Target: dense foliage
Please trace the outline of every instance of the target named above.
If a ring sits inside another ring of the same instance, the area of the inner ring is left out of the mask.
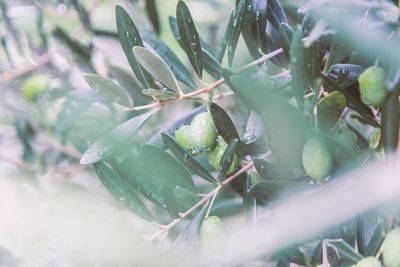
[[[141,218],[160,226],[160,231],[151,236],[150,240],[161,244],[167,239],[172,241],[170,245],[184,251],[195,246],[216,266],[222,257],[229,232],[224,227],[224,221],[234,216],[246,218],[243,228],[256,225],[264,219],[258,213],[259,208],[273,207],[288,195],[319,188],[334,181],[338,178],[373,161],[383,161],[399,149],[400,95],[400,36],[399,5],[394,1],[335,1],[313,0],[299,2],[272,0],[238,0],[224,21],[211,23],[214,35],[201,34],[188,1],[177,1],[175,17],[169,17],[169,25],[179,46],[170,47],[159,37],[160,29],[169,27],[159,22],[158,10],[163,7],[150,0],[144,1],[148,18],[130,15],[132,8],[143,8],[141,2],[115,6],[116,27],[107,30],[93,24],[88,8],[77,0],[66,3],[77,15],[87,38],[80,39],[64,27],[56,26],[48,33],[43,25],[42,1],[36,1],[39,40],[28,40],[35,52],[46,53],[52,42],[57,42],[59,51],[69,51],[73,56],[74,70],[69,70],[68,64],[52,61],[38,70],[28,69],[21,78],[1,74],[1,83],[22,88],[18,93],[27,103],[13,107],[14,126],[23,147],[23,166],[40,172],[51,166],[57,170],[67,163],[92,166],[103,185],[118,202]],[[276,266],[288,266],[292,263],[307,266],[377,266],[400,267],[400,222],[397,212],[376,209],[273,253],[267,252],[256,260]],[[103,55],[96,48],[96,41],[101,38],[118,43],[117,49],[123,51],[129,71],[105,61],[100,65],[95,62]],[[52,151],[40,150],[34,144],[43,132],[52,133],[66,150]],[[12,42],[18,43],[19,34],[7,16],[7,3],[0,0],[5,26]],[[92,90],[76,90],[82,83],[70,84],[71,76],[84,79]],[[8,38],[2,37],[4,55],[11,55],[16,51],[8,51]],[[141,24],[149,19],[152,29]],[[8,65],[14,65],[13,58],[9,56]]]

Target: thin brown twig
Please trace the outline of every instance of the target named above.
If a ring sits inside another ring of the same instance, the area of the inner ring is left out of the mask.
[[[150,240],[152,240],[163,234],[167,233],[168,231],[176,225],[183,219],[185,218],[192,213],[198,208],[209,201],[212,197],[213,198],[216,193],[223,187],[227,185],[231,182],[241,174],[253,167],[253,162],[251,162],[244,166],[232,175],[223,181],[219,186],[215,188],[204,196],[202,199],[189,209],[183,213],[180,214],[180,218],[175,219],[170,223],[169,224],[164,226],[161,230],[154,234],[149,237]]]
[[[137,110],[135,111],[141,110],[150,109],[154,107],[160,107],[164,105],[166,103],[182,99],[187,99],[200,94],[205,93],[209,93],[212,89],[217,87],[224,83],[225,79],[224,78],[220,78],[220,79],[206,86],[187,94],[183,94],[178,98],[165,101],[162,101],[156,102],[146,105],[134,107],[128,107],[122,110],[125,111],[130,111]],[[275,56],[279,55],[279,54],[283,53],[283,50],[284,49],[280,48],[276,50],[264,55],[258,59],[244,66],[236,71],[236,73],[239,73],[249,68],[257,65],[267,61]]]
[[[82,165],[78,165],[56,166],[52,166],[45,168],[43,168],[40,166],[32,164],[22,161],[16,159],[12,159],[3,155],[0,154],[0,161],[3,161],[22,169],[34,172],[41,173],[49,172],[52,173],[59,173],[68,175],[84,169],[85,167]]]
[[[39,135],[39,136],[35,138],[36,143],[40,144],[45,145],[54,149],[55,150],[72,157],[76,159],[80,159],[82,156],[82,154],[78,151],[73,148],[68,147],[62,144],[43,135]]]

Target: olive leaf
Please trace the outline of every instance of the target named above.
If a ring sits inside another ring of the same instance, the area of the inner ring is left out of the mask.
[[[146,48],[136,46],[133,48],[133,52],[136,58],[143,68],[153,76],[157,80],[165,86],[179,94],[181,94],[181,90],[178,83],[173,74],[166,64],[162,59]]]
[[[187,151],[178,144],[173,138],[168,135],[164,133],[162,133],[162,138],[164,143],[181,163],[183,165],[194,173],[198,175],[199,177],[203,178],[207,181],[212,183],[216,183],[216,181],[214,177],[201,165],[192,157],[191,153]]]
[[[189,86],[190,88],[195,89],[196,85],[193,80],[191,74],[185,66],[173,51],[160,39],[152,32],[141,26],[137,25],[140,34],[144,42],[148,44],[152,48],[154,49],[165,62],[176,78],[183,83]]]
[[[350,264],[355,264],[363,258],[363,256],[361,255],[352,247],[343,240],[341,239],[337,239],[339,240],[328,240],[328,244],[336,248],[340,255],[342,259],[346,262]]]
[[[228,44],[229,39],[230,40],[233,28],[234,22],[234,9],[232,9],[225,25],[223,32],[223,34],[218,46],[218,51],[217,60],[220,64],[221,63],[225,54],[226,49]]]
[[[324,97],[319,101],[317,105],[318,115],[318,125],[322,128],[320,129],[328,130],[334,127],[339,120],[347,103],[344,95],[339,91],[335,91],[330,93]]]
[[[90,86],[98,95],[106,100],[117,103],[123,106],[127,107],[132,106],[132,102],[130,98],[123,89],[113,82],[99,75],[93,74],[83,74],[84,78]]]
[[[399,101],[400,89],[400,85],[386,97],[382,111],[382,141],[385,151],[389,152],[390,151],[396,151],[398,143],[399,136],[400,112]]]
[[[154,31],[158,34],[160,34],[160,23],[155,0],[146,0],[145,3],[145,5],[146,11],[149,17],[153,27]]]
[[[168,184],[165,184],[161,189],[161,194],[165,203],[166,203],[166,207],[169,214],[172,218],[179,218],[179,209],[177,201],[174,190],[176,188],[175,187]]]
[[[166,152],[154,146],[145,144],[141,146],[140,152],[140,156],[143,163],[142,168],[147,171],[149,176],[160,177],[164,183],[175,187],[179,186],[193,192],[197,192],[196,188],[191,177],[191,176],[184,166],[180,163],[172,156]]]
[[[89,149],[85,152],[80,161],[81,164],[92,164],[97,162],[108,157],[109,156],[122,145],[126,143],[143,125],[154,113],[156,111],[151,111],[135,117],[124,122],[113,129],[107,133],[101,138],[89,147]]]
[[[112,194],[115,199],[121,203],[127,208],[134,213],[143,218],[150,221],[155,220],[153,216],[143,203],[137,196],[137,192],[114,170],[102,162],[98,162],[94,164],[94,168],[99,178],[108,191]]]
[[[135,187],[135,189],[148,199],[158,206],[165,208],[166,206],[158,186],[157,185],[157,181],[154,179],[149,179],[144,171],[141,167],[140,159],[136,156],[128,155],[122,161],[119,165],[118,169],[122,177]]]
[[[281,23],[285,23],[288,24],[286,14],[280,2],[280,0],[268,0],[267,17],[268,19],[274,27],[278,30],[280,26]]]
[[[212,116],[215,125],[219,133],[227,143],[231,142],[232,139],[236,139],[240,140],[240,138],[235,126],[234,125],[228,114],[225,112],[223,108],[214,103],[212,103],[210,107],[210,112]]]
[[[200,78],[202,77],[203,64],[202,63],[202,54],[200,40],[192,17],[188,8],[185,3],[181,0],[179,0],[177,6],[176,15],[179,32],[183,47],[195,71]]]
[[[223,154],[219,163],[220,174],[219,177],[220,182],[224,181],[227,176],[228,171],[231,166],[231,165],[235,159],[235,155],[238,145],[239,140],[235,138],[233,138],[229,143],[226,149]]]
[[[257,202],[255,197],[249,191],[250,188],[254,186],[254,184],[250,175],[250,173],[248,173],[246,179],[243,190],[243,209],[245,213],[247,221],[252,224],[256,223],[257,217]]]
[[[152,88],[152,80],[149,74],[145,72],[137,61],[132,51],[133,47],[138,46],[143,46],[143,43],[138,31],[134,23],[129,15],[121,6],[117,5],[115,9],[116,15],[116,20],[118,35],[120,42],[129,63],[132,69],[136,76],[145,88]]]
[[[178,98],[179,96],[178,94],[173,91],[166,88],[167,89],[143,89],[142,92],[143,94],[151,97],[157,101],[164,101]]]
[[[290,49],[294,32],[292,28],[287,24],[285,23],[281,23],[279,29],[280,39],[281,45],[282,43],[282,48],[287,59],[290,59]]]
[[[232,31],[230,34],[230,38],[228,44],[228,62],[229,66],[231,66],[233,62],[234,56],[239,38],[241,32],[242,26],[243,21],[246,9],[246,0],[240,0],[239,4],[237,6],[234,14]]]
[[[290,63],[291,69],[290,69],[292,77],[292,83],[293,93],[300,110],[303,110],[304,106],[304,96],[306,89],[307,85],[306,74],[306,60],[305,56],[306,52],[302,41],[303,37],[302,29],[299,27],[296,31],[293,36],[292,41],[290,52]]]

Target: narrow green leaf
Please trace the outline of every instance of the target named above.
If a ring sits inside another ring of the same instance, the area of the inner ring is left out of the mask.
[[[399,136],[400,116],[399,98],[400,92],[400,86],[399,86],[387,96],[384,105],[382,109],[382,142],[386,153],[393,152],[397,150],[398,140]]]
[[[127,107],[132,106],[132,102],[130,98],[123,89],[116,84],[110,80],[101,76],[94,74],[83,74],[84,78],[90,86],[98,95],[106,100],[117,103],[123,106]]]
[[[73,7],[77,12],[82,25],[86,30],[90,31],[92,28],[92,26],[90,18],[88,13],[85,9],[83,5],[78,1],[80,0],[70,0]]]
[[[169,214],[173,219],[179,218],[179,209],[177,201],[174,190],[176,188],[167,184],[163,186],[162,185],[161,192],[162,196],[165,203],[166,203],[166,207]]]
[[[171,151],[180,162],[183,165],[197,175],[212,183],[216,183],[216,181],[213,176],[192,157],[191,153],[187,151],[178,144],[173,138],[168,135],[164,133],[162,133],[162,137],[163,141],[165,144]]]
[[[164,61],[158,56],[149,50],[143,47],[136,46],[132,49],[136,58],[144,69],[148,72],[157,80],[165,86],[170,89],[180,94],[181,90],[178,83],[175,78],[175,77]]]
[[[318,114],[318,124],[321,129],[328,130],[334,127],[342,115],[343,111],[347,104],[345,96],[339,91],[335,91],[330,93],[324,97],[319,101],[317,106]]]
[[[245,131],[243,138],[243,142],[248,143],[258,140],[262,135],[264,131],[263,126],[262,119],[258,114],[253,111],[252,110],[248,118]]]
[[[142,92],[145,95],[152,97],[157,101],[163,101],[173,99],[175,99],[179,97],[179,95],[173,91],[168,89],[143,89]]]
[[[242,28],[243,20],[245,15],[246,7],[246,0],[240,0],[240,1],[236,8],[234,16],[233,28],[230,37],[228,44],[228,63],[230,67],[232,65],[234,56],[239,38]]]
[[[152,99],[149,97],[142,94],[142,87],[129,71],[126,70],[118,66],[112,65],[110,67],[110,71],[113,78],[118,81],[118,84],[132,97],[130,98],[134,100],[133,102],[137,105],[144,105],[149,103]]]
[[[195,71],[200,78],[202,77],[203,64],[202,63],[202,57],[200,39],[193,20],[189,10],[185,3],[180,0],[177,5],[176,15],[179,32],[183,47]]]
[[[235,138],[233,138],[229,143],[226,149],[223,154],[219,163],[219,167],[220,171],[219,180],[222,182],[227,176],[228,171],[231,165],[234,160],[236,151],[237,149],[239,140]]]
[[[84,154],[79,162],[84,165],[88,164],[92,164],[97,162],[108,157],[117,149],[122,145],[129,141],[129,140],[143,125],[154,113],[156,111],[151,111],[135,117],[126,121],[114,128],[93,144],[89,148]]]
[[[252,174],[248,173],[246,179],[246,180],[243,191],[243,209],[247,220],[250,224],[254,224],[257,220],[257,204],[256,199],[249,191],[250,188],[254,186],[254,184],[250,175]]]
[[[306,71],[306,60],[305,56],[306,52],[302,41],[303,37],[302,29],[299,27],[294,34],[291,46],[290,53],[290,62],[292,79],[292,83],[293,93],[297,102],[299,109],[303,111],[304,105],[304,96],[306,89],[307,85],[306,76],[305,69]]]
[[[115,171],[102,162],[97,162],[99,163],[94,164],[94,168],[99,178],[108,191],[112,194],[114,198],[122,204],[131,211],[141,217],[147,220],[151,221],[155,220],[153,216],[146,207],[143,203],[138,197],[134,189],[126,183],[126,181]]]
[[[234,23],[234,9],[232,9],[230,13],[229,17],[225,25],[222,38],[221,39],[218,46],[218,52],[217,59],[219,63],[221,63],[225,54],[226,48],[231,37],[232,32]]]
[[[160,23],[155,0],[146,0],[145,2],[145,6],[147,14],[149,17],[153,27],[154,31],[158,34],[160,34]]]
[[[132,51],[133,47],[138,46],[143,46],[143,43],[138,31],[134,23],[129,15],[121,6],[117,5],[115,9],[116,15],[117,30],[120,42],[129,63],[132,69],[136,76],[145,88],[152,88],[152,81],[150,75],[143,70],[137,61]]]
[[[378,224],[374,233],[366,249],[366,251],[365,255],[376,255],[378,252],[384,240],[385,236],[385,230],[383,224]]]
[[[280,40],[285,55],[287,59],[290,59],[290,49],[294,32],[292,28],[287,24],[285,23],[281,23],[279,28]]]
[[[143,40],[145,42],[155,50],[166,63],[177,79],[183,83],[194,89],[196,88],[196,85],[192,79],[192,75],[185,66],[171,49],[160,39],[152,32],[141,26],[137,25],[138,29]]]
[[[268,19],[274,27],[278,30],[281,23],[285,23],[288,24],[287,18],[284,10],[280,2],[280,0],[268,0],[267,17]]]
[[[166,208],[166,206],[157,184],[153,179],[147,179],[147,177],[140,165],[140,159],[134,156],[129,155],[120,163],[118,169],[122,177],[135,187],[135,189],[141,193],[145,197],[151,201],[155,204],[163,208]]]
[[[150,145],[143,145],[140,150],[140,156],[143,161],[143,168],[152,176],[157,177],[162,180],[167,184],[173,186],[179,186],[193,192],[197,192],[196,188],[191,177],[189,173],[184,166],[179,163],[175,158],[166,152],[154,146]]]
[[[216,126],[219,133],[227,143],[230,143],[232,139],[235,139],[240,140],[240,138],[237,130],[229,116],[221,107],[214,103],[212,103],[210,107],[210,112],[212,116],[215,126]]]
[[[291,190],[295,190],[301,187],[305,187],[308,185],[306,183],[291,180],[281,179],[276,180],[268,180],[259,182],[249,189],[249,192],[253,194],[257,201],[261,203],[267,203],[272,201],[276,199],[281,194],[285,191],[290,189]]]
[[[281,178],[281,175],[274,165],[264,160],[260,159],[253,159],[254,165],[259,175],[268,180],[274,179]]]
[[[183,231],[181,231],[177,238],[174,241],[171,246],[172,251],[175,252],[184,254],[187,250],[189,248],[194,245],[197,245],[198,237],[197,239],[197,234],[199,229],[207,210],[207,205],[204,205],[203,207],[197,214],[189,223]]]
[[[328,240],[328,243],[336,248],[340,255],[342,260],[349,264],[355,264],[364,257],[361,255],[352,247],[343,240],[341,239],[337,239],[339,240]]]

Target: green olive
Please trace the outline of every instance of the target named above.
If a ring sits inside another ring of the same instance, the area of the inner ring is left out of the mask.
[[[193,120],[191,124],[191,133],[193,146],[194,150],[199,151],[203,151],[209,148],[215,144],[218,134],[218,133],[211,115],[209,112],[204,112],[197,115]]]
[[[331,154],[327,145],[322,137],[317,135],[315,135],[310,137],[304,145],[302,158],[303,160],[303,166],[307,174],[313,179],[317,181],[321,181],[322,180],[329,175],[333,165],[333,160]]]
[[[195,152],[201,152],[207,150],[215,144],[218,134],[217,130],[214,123],[210,113],[208,112],[204,112],[195,116],[195,117],[190,125],[186,125],[182,127],[175,132],[175,137],[177,142],[183,147],[188,150]]]
[[[211,166],[213,166],[215,170],[221,171],[220,166],[220,162],[224,153],[228,146],[226,142],[220,137],[218,137],[217,141],[214,147],[213,146],[210,150],[206,151],[206,155]],[[238,166],[238,161],[239,161],[236,155],[234,155],[234,158],[227,173],[228,175],[234,173]]]
[[[380,107],[385,99],[388,92],[386,87],[385,82],[387,75],[384,69],[380,67],[374,66],[366,69],[359,77],[359,85],[361,97],[362,101],[366,104],[370,104],[375,106]]]
[[[211,216],[204,219],[200,227],[199,232],[199,239],[202,250],[206,253],[210,255],[215,255],[220,252],[224,245],[225,230],[222,221],[220,217],[216,216]]]
[[[25,80],[25,81],[22,87],[22,94],[25,99],[30,102],[32,102],[36,101],[39,96],[45,91],[47,90],[49,86],[49,82],[47,77],[43,75],[34,75]]]
[[[339,126],[341,127],[337,127],[332,131],[331,136],[335,142],[334,153],[334,157],[340,161],[341,160],[348,158],[348,157],[353,155],[358,151],[357,138],[356,134],[350,129],[346,126]]]
[[[382,267],[382,265],[380,261],[376,258],[371,256],[367,257],[366,257],[357,262],[358,263],[354,266],[357,267]]]
[[[182,146],[184,148],[188,150],[191,150],[193,147],[191,133],[190,127],[189,125],[185,125],[179,129],[175,132],[175,138],[178,144]]]
[[[400,267],[400,228],[396,228],[389,232],[386,237],[383,244],[383,261],[386,267]]]

